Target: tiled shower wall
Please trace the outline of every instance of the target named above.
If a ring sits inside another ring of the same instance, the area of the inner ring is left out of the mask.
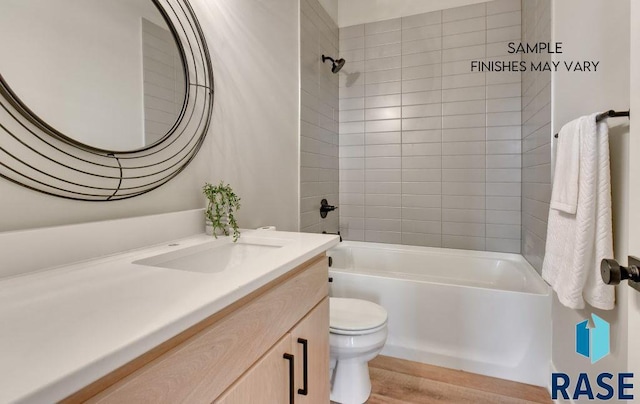
[[[340,52],[347,62],[340,75],[340,227],[346,239],[390,243],[511,252],[521,252],[521,73],[470,73],[470,61],[490,59],[509,60],[507,42],[521,40],[520,0],[501,0],[340,29]]]
[[[339,205],[338,183],[339,179],[338,162],[338,76],[332,73],[330,63],[322,64],[321,55],[337,57],[338,51],[338,28],[317,0],[300,0],[300,23],[301,95],[300,149],[301,183],[300,230],[304,232],[337,232],[339,217],[337,212],[330,212],[326,219],[321,219],[319,213],[320,201],[325,197],[331,205]]]
[[[545,248],[547,224],[551,189],[551,72],[533,72],[527,71],[522,76],[522,108],[523,112],[522,127],[523,160],[522,207],[522,254],[537,270],[541,271]],[[551,0],[527,0],[523,1],[522,22],[523,41],[530,43],[551,42]],[[532,60],[546,62],[550,61],[551,55],[547,53],[526,55],[524,59],[528,62]]]

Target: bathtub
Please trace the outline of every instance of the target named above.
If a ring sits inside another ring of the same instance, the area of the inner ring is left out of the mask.
[[[551,323],[551,290],[521,255],[358,242],[344,242],[327,252],[332,262],[330,273],[333,278],[331,296],[360,298],[376,302],[388,310],[388,339],[382,354],[389,356],[541,386],[547,386],[550,371]]]

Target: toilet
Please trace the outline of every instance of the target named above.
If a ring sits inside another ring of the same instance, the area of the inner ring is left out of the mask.
[[[371,385],[368,367],[368,362],[376,357],[382,349],[387,339],[387,311],[379,305],[368,301],[358,299],[330,297],[330,337],[331,401],[342,404],[362,404],[367,400],[371,392]]]

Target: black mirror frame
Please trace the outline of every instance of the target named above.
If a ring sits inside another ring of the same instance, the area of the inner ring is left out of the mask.
[[[188,0],[152,0],[163,16],[172,32],[182,57],[185,79],[185,101],[178,119],[168,133],[156,143],[131,151],[111,151],[92,147],[76,141],[53,128],[41,119],[23,103],[11,89],[0,73],[0,176],[4,179],[38,192],[68,199],[99,202],[127,199],[147,193],[163,185],[182,172],[193,159],[203,144],[211,123],[214,97],[214,81],[210,55],[202,29]]]

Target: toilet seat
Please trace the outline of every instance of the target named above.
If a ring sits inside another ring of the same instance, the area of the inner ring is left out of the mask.
[[[330,332],[335,334],[346,335],[362,335],[375,333],[386,327],[388,315],[386,310],[379,305],[365,300],[346,298],[334,298],[333,296],[330,300]]]

